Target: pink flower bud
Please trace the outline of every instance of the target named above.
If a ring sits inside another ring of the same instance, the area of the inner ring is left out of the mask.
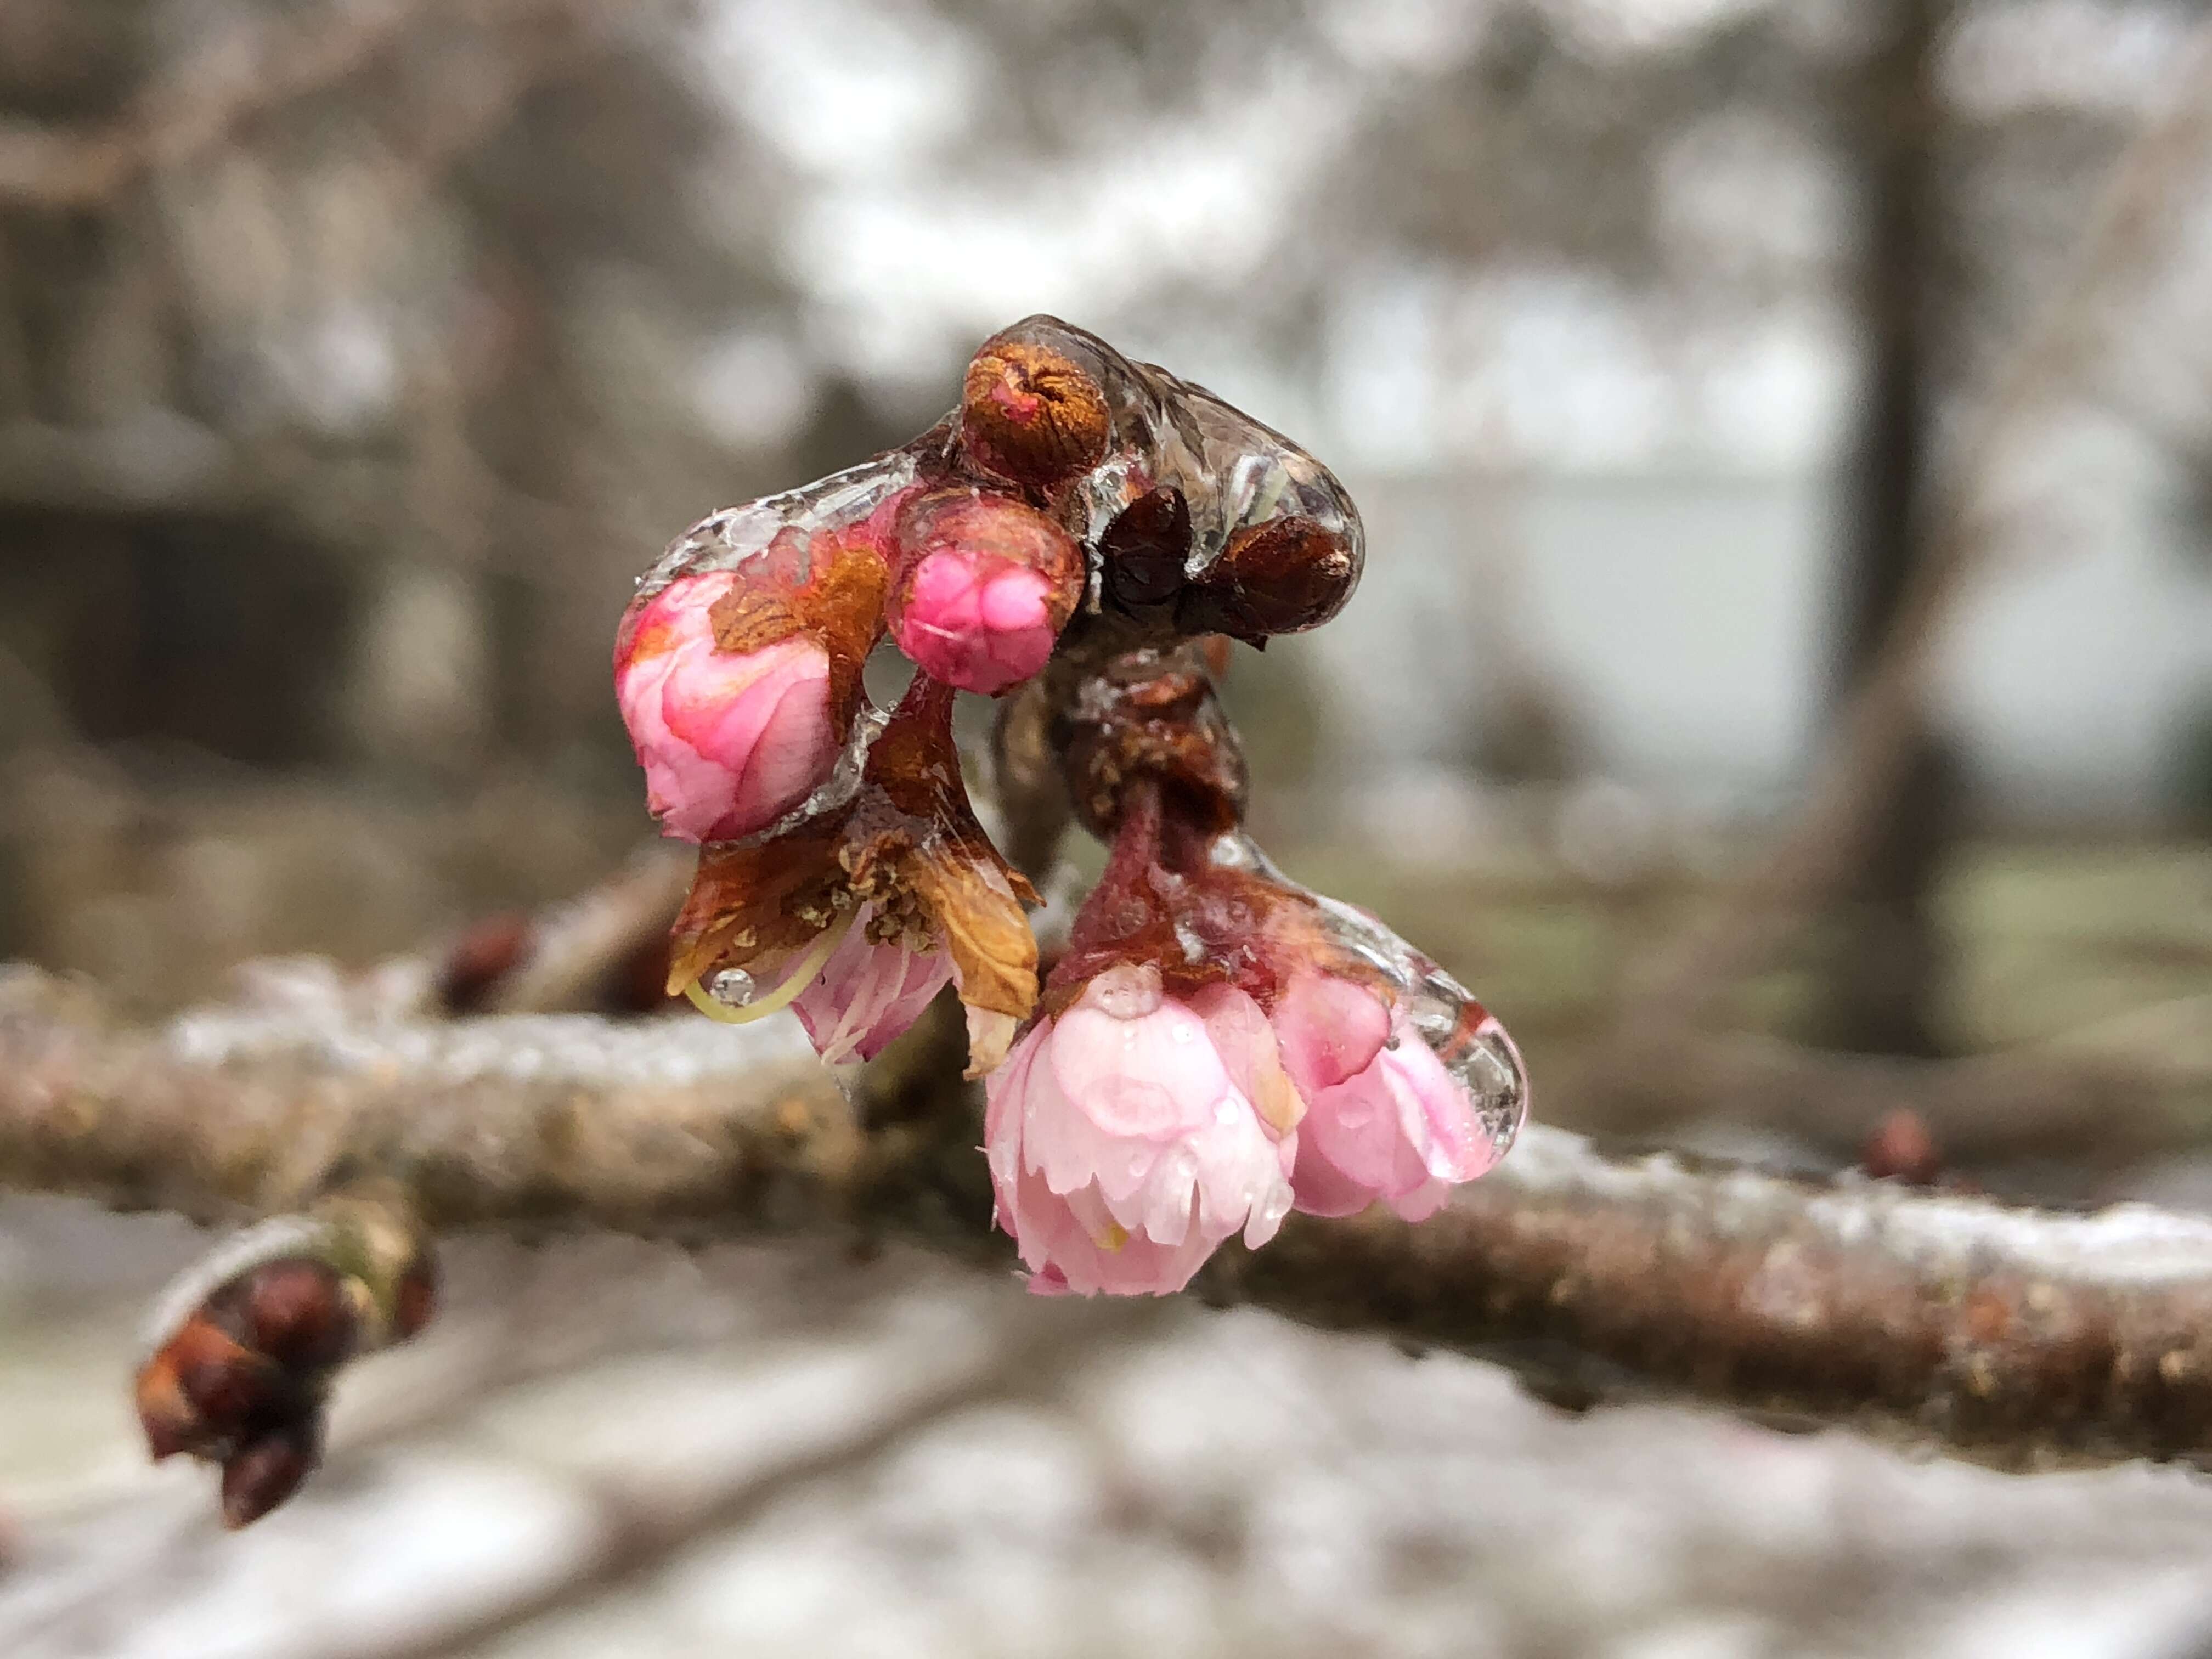
[[[1478,1115],[1473,1095],[1403,1019],[1393,1025],[1389,1010],[1376,994],[1339,976],[1311,973],[1295,979],[1278,1002],[1273,1020],[1285,1067],[1305,1098],[1292,1176],[1297,1209],[1322,1216],[1352,1215],[1380,1197],[1407,1221],[1420,1221],[1443,1206],[1451,1187],[1484,1175],[1497,1162],[1498,1149]]]
[[[800,803],[829,775],[840,745],[831,709],[830,663],[824,647],[808,635],[794,634],[752,651],[733,653],[717,649],[709,611],[739,580],[737,573],[726,571],[680,578],[647,600],[618,642],[615,689],[639,761],[648,776],[648,805],[669,835],[696,842],[737,838],[767,826]]]
[[[811,983],[795,998],[792,1006],[823,1061],[834,1066],[868,1060],[910,1028],[953,975],[951,955],[933,935],[918,950],[903,939],[878,943],[868,938],[874,907],[866,905]]]
[[[916,566],[891,629],[902,650],[931,676],[964,690],[993,696],[1039,672],[1049,657],[1057,635],[1049,616],[1050,584],[1040,573],[987,556],[957,550],[933,553]]]
[[[1058,524],[1021,503],[976,492],[923,496],[902,517],[894,533],[908,562],[890,603],[889,626],[900,648],[932,677],[963,690],[994,696],[1042,670],[1079,597],[1083,572],[1079,551]]]
[[[1257,1063],[1254,1045],[1264,1025],[1249,1018],[1249,997],[1224,988],[1205,996],[1214,1018],[1163,992],[1157,967],[1113,966],[1092,978],[1076,1003],[1030,1030],[987,1084],[986,1144],[1002,1224],[1015,1238],[1036,1291],[1164,1295],[1182,1289],[1218,1244],[1239,1230],[1255,1248],[1272,1237],[1292,1201],[1289,1179],[1297,1135],[1273,1133],[1234,1074]]]

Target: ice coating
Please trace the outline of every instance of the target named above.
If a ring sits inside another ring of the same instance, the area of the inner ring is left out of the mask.
[[[1341,592],[1348,597],[1364,561],[1364,532],[1355,505],[1331,471],[1298,446],[1206,390],[1157,366],[1133,362],[1095,336],[1052,317],[1035,316],[1000,332],[983,349],[1035,347],[1076,364],[1103,393],[1106,430],[1102,459],[1048,490],[1055,514],[1080,543],[1089,568],[1091,608],[1097,608],[1102,541],[1126,508],[1152,491],[1173,491],[1188,513],[1188,545],[1182,552],[1182,575],[1193,581],[1215,568],[1236,540],[1273,525],[1308,525],[1341,556]],[[866,540],[893,559],[889,519],[909,493],[969,478],[1018,495],[958,442],[962,417],[957,410],[915,441],[808,485],[719,510],[678,536],[637,584],[644,599],[684,574],[744,569],[750,580],[781,585],[805,579],[824,534]]]
[[[986,340],[966,366],[954,410],[914,441],[809,485],[715,512],[676,539],[641,580],[617,648],[618,666],[637,655],[655,597],[684,581],[725,584],[694,628],[710,669],[783,647],[827,665],[823,701],[834,738],[810,749],[805,794],[780,791],[774,821],[714,819],[673,941],[669,981],[719,1018],[754,1018],[793,1001],[827,1049],[865,1058],[878,1024],[901,1025],[948,971],[968,1011],[972,1078],[991,1073],[1039,1005],[1031,890],[974,822],[949,732],[952,690],[1005,696],[1042,684],[1060,721],[1045,739],[1085,827],[1114,840],[1127,876],[1079,915],[1042,1018],[1055,1021],[1084,985],[1133,965],[1163,973],[1181,998],[1240,998],[1267,1053],[1290,1031],[1312,1053],[1336,1040],[1331,999],[1361,1005],[1362,1064],[1344,1077],[1276,1090],[1266,1121],[1284,1133],[1324,1093],[1331,1109],[1316,1135],[1337,1176],[1413,1215],[1502,1157],[1527,1112],[1526,1073],[1508,1036],[1465,988],[1368,915],[1306,892],[1273,872],[1242,832],[1245,783],[1238,743],[1211,695],[1224,635],[1254,644],[1326,623],[1352,595],[1364,562],[1364,530],[1349,495],[1314,456],[1204,389],[1052,317],[1032,316]],[[876,709],[861,684],[861,664],[888,637],[920,666],[907,698],[936,711],[927,721]],[[1124,858],[1128,802],[1149,798],[1152,830]],[[866,908],[898,923],[884,939],[842,931]],[[1287,987],[1304,975],[1321,1000],[1278,1012]]]
[[[824,532],[848,531],[862,526],[918,481],[929,447],[920,439],[915,443],[883,454],[800,488],[717,510],[678,537],[637,582],[640,599],[647,599],[683,575],[738,569],[757,561],[787,530],[809,540]]]
[[[1329,470],[1298,446],[1205,390],[1155,365],[1134,362],[1092,334],[1048,316],[1035,316],[1011,326],[994,339],[1048,347],[1075,361],[1094,378],[1104,392],[1111,424],[1106,458],[1075,481],[1071,492],[1083,507],[1076,530],[1093,550],[1114,520],[1135,498],[1164,485],[1181,491],[1188,507],[1193,539],[1184,573],[1195,578],[1218,560],[1235,534],[1279,520],[1303,515],[1344,543],[1356,573],[1364,558],[1364,530],[1352,499]]]
[[[1215,865],[1252,872],[1310,897],[1334,944],[1385,981],[1392,990],[1398,1020],[1432,1049],[1447,1073],[1468,1090],[1481,1130],[1494,1152],[1492,1164],[1510,1149],[1528,1115],[1529,1091],[1526,1066],[1505,1028],[1464,986],[1366,911],[1299,887],[1279,872],[1247,835],[1237,830],[1215,838],[1210,854]]]

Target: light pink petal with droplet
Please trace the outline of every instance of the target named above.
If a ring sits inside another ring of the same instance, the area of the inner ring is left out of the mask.
[[[1391,1029],[1389,1008],[1374,991],[1339,975],[1309,971],[1294,975],[1278,999],[1272,1016],[1284,1067],[1309,1103],[1322,1090],[1336,1086],[1367,1070],[1381,1051]]]

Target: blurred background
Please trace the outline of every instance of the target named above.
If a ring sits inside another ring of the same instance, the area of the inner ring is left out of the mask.
[[[976,342],[1024,313],[1049,310],[1213,388],[1334,466],[1367,518],[1366,584],[1328,629],[1238,658],[1229,689],[1258,774],[1255,829],[1295,875],[1382,912],[1466,978],[1522,1041],[1547,1120],[1807,1169],[1871,1166],[2055,1201],[2212,1206],[2212,87],[2201,3],[2124,0],[0,0],[0,955],[86,974],[149,1018],[227,994],[235,963],[307,951],[359,966],[600,881],[650,832],[607,683],[612,628],[635,571],[705,512],[861,459],[942,414]],[[321,1482],[248,1535],[221,1537],[204,1479],[142,1467],[124,1399],[137,1308],[198,1243],[181,1224],[0,1200],[0,1649],[16,1656],[659,1655],[2185,1655],[2212,1650],[2212,1487],[2143,1469],[2019,1480],[1656,1409],[1566,1419],[1479,1366],[1194,1309],[1054,1309],[919,1260],[460,1243],[452,1311],[421,1345],[350,1376]],[[1846,795],[1864,823],[1774,949],[1729,961],[1727,983],[1659,988],[1747,1043],[1626,1077],[1588,1064],[1650,988],[1637,969],[1798,819],[1816,761],[1909,635],[1918,671]]]

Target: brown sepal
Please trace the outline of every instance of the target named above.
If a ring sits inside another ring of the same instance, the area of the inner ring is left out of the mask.
[[[1036,901],[1030,884],[992,850],[984,857],[976,843],[946,842],[916,848],[902,863],[902,878],[908,889],[918,894],[937,920],[957,970],[962,1001],[973,1006],[1023,1020],[1034,1010],[1039,990],[1036,944],[1024,907]]]
[[[743,967],[769,953],[803,947],[835,918],[830,895],[840,882],[836,854],[843,817],[809,823],[770,841],[754,843],[711,843],[702,848],[692,886],[671,931],[666,988],[672,996],[722,967]]]
[[[1242,821],[1249,782],[1240,744],[1216,697],[1203,648],[1188,646],[1170,653],[1137,652],[1116,659],[1084,685],[1067,721],[1065,752],[1071,793],[1079,817],[1094,834],[1110,836],[1122,796],[1133,779],[1150,778],[1179,798],[1178,815],[1218,832]]]
[[[1134,611],[1173,600],[1183,588],[1192,540],[1192,524],[1188,502],[1180,489],[1163,485],[1135,498],[1109,525],[1098,541],[1103,599],[1124,611]]]
[[[834,530],[809,531],[787,526],[745,568],[744,578],[715,603],[708,612],[717,650],[733,653],[755,652],[802,631],[822,642],[830,659],[832,708],[841,725],[849,721],[860,702],[862,665],[884,632],[884,608],[890,580],[888,553],[866,524]]]
[[[1275,877],[1252,859],[1240,832],[1216,830],[1193,814],[1191,800],[1148,776],[1138,779],[1126,793],[1107,868],[1074,920],[1066,952],[1055,962],[1043,1001],[1044,1012],[1054,1015],[1070,1004],[1095,975],[1121,963],[1153,963],[1169,993],[1186,997],[1207,985],[1230,983],[1270,1011],[1286,981],[1298,971],[1316,967],[1389,993],[1380,975],[1338,943],[1312,895]],[[1242,844],[1224,848],[1224,835]]]

